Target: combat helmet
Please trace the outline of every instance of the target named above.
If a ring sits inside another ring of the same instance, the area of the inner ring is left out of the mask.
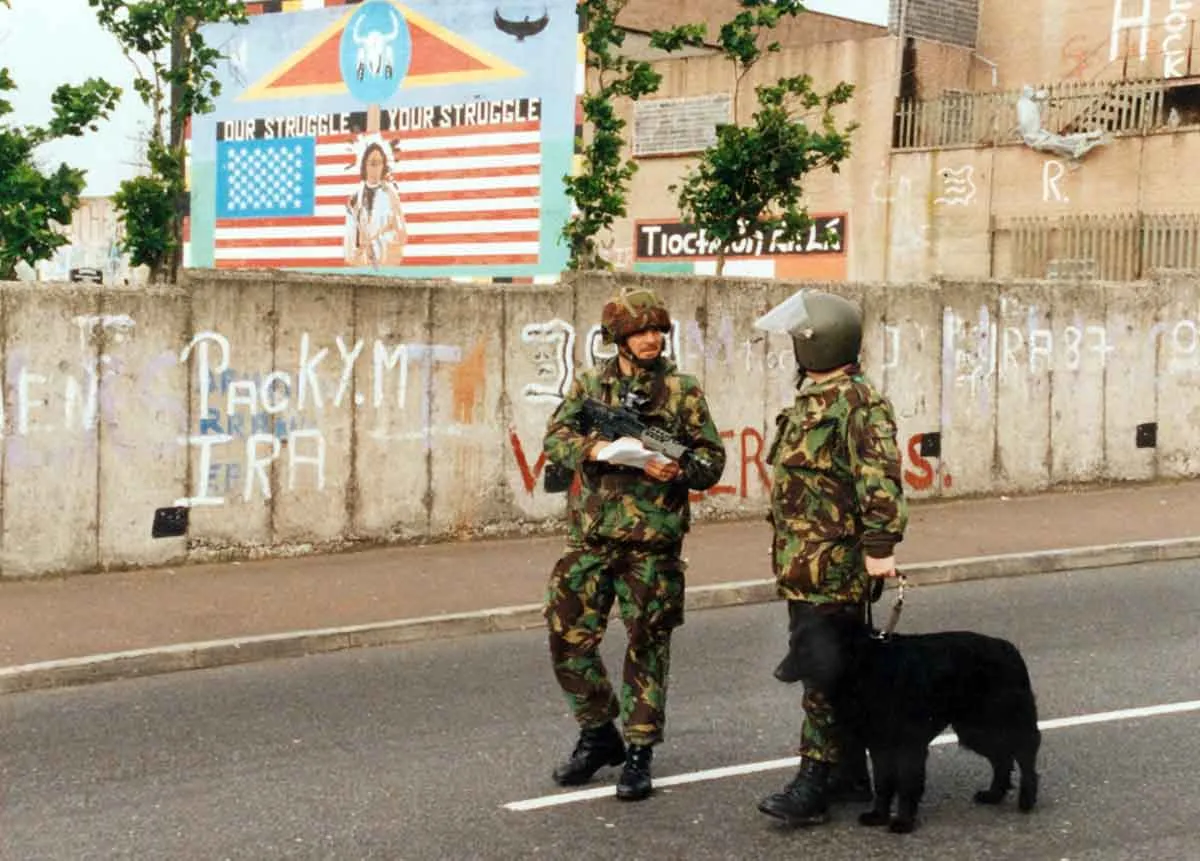
[[[669,312],[660,296],[651,288],[626,286],[620,289],[604,306],[601,317],[601,326],[605,343],[620,345],[630,336],[639,332],[652,329],[668,334],[673,326]]]
[[[802,369],[820,372],[857,362],[861,350],[863,330],[862,312],[857,304],[841,296],[805,287],[760,317],[753,325],[760,330],[785,334],[791,337],[797,365]]]

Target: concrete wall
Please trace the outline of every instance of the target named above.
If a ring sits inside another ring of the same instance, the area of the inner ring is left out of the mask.
[[[565,498],[541,491],[541,438],[549,414],[573,374],[603,355],[595,325],[612,279],[592,274],[558,287],[487,288],[424,282],[199,272],[177,290],[145,291],[9,284],[0,288],[0,351],[3,355],[3,456],[0,462],[0,577],[340,547],[360,541],[413,540],[558,526]],[[969,283],[835,288],[864,302],[868,318],[865,367],[892,397],[898,413],[907,489],[915,497],[1029,491],[1057,484],[1200,474],[1200,385],[1200,281],[1190,278],[1149,284],[1095,285]],[[684,369],[700,377],[729,451],[729,462],[721,483],[696,500],[700,517],[761,515],[769,489],[763,459],[774,414],[791,396],[794,373],[786,340],[755,341],[752,319],[795,289],[794,283],[655,278],[679,322],[670,347]],[[153,539],[150,527],[157,508],[190,505],[189,537]],[[1138,448],[1137,426],[1157,422],[1157,447]]]

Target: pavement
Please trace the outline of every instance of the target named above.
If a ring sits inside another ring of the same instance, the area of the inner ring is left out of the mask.
[[[381,548],[341,554],[175,567],[0,583],[0,694],[441,637],[539,627],[540,603],[550,569],[562,549],[562,538],[552,537]],[[913,501],[908,534],[896,553],[900,566],[914,585],[1200,557],[1200,479],[1173,482],[1065,489],[1025,496]],[[763,519],[698,524],[686,541],[688,611],[776,600],[766,557],[770,531]]]

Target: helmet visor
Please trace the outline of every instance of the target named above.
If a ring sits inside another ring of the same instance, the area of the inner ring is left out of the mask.
[[[768,332],[790,335],[802,329],[812,327],[811,319],[806,302],[806,296],[809,292],[809,288],[803,288],[758,318],[753,325],[756,329]]]

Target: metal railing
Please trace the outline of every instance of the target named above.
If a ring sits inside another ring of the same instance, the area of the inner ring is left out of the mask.
[[[898,150],[941,147],[994,145],[1021,141],[1016,111],[1020,90],[995,92],[949,92],[930,100],[901,100],[897,107],[894,130],[894,148]],[[1045,96],[1040,100],[1042,128],[1058,133],[1102,131],[1114,134],[1145,132],[1165,125],[1164,98],[1167,86],[1163,79],[1107,82],[1073,81],[1036,87]]]
[[[1200,268],[1200,213],[1168,214],[1137,213],[1054,217],[1018,217],[994,222],[995,252],[1000,258],[994,274],[1001,277],[1077,279],[1127,281],[1146,277],[1156,270],[1194,270]]]

